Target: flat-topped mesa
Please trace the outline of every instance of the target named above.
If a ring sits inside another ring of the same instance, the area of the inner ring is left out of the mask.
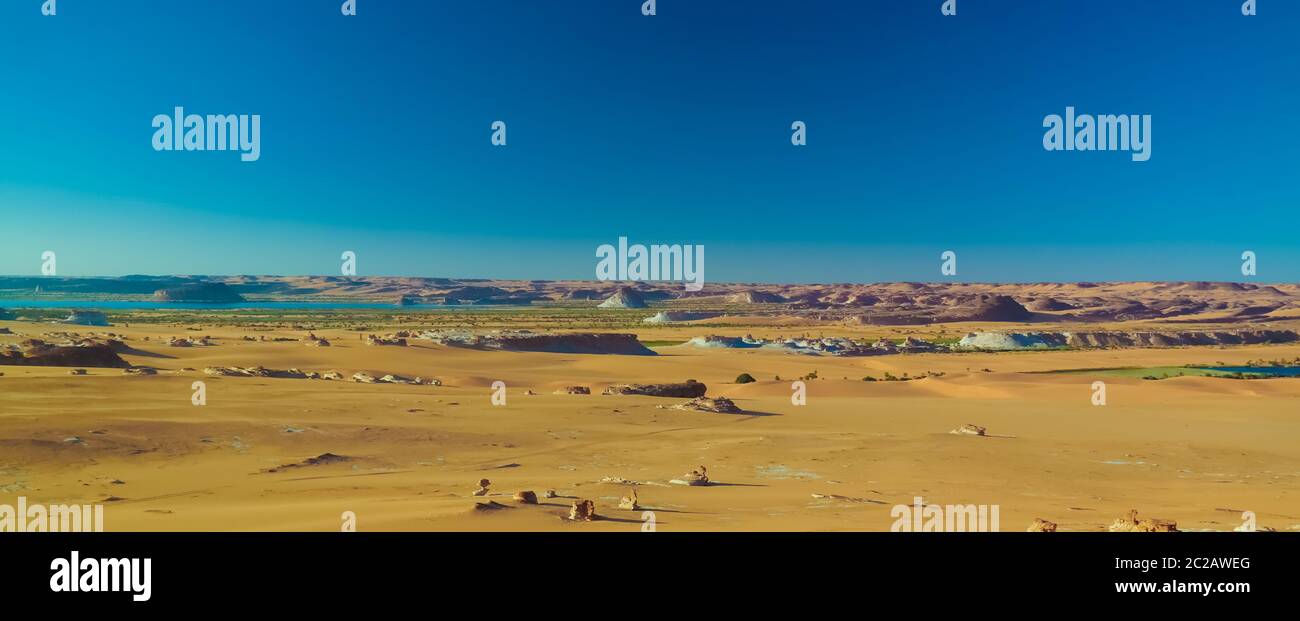
[[[1179,331],[1175,332],[1147,331],[1124,332],[1118,331],[1002,333],[998,332],[969,333],[956,344],[955,349],[1002,350],[1045,349],[1059,347],[1090,348],[1152,348],[1192,346],[1270,344],[1292,343],[1300,340],[1300,334],[1290,330],[1237,330],[1233,331]]]
[[[639,342],[635,334],[607,333],[575,333],[545,334],[526,331],[506,331],[484,334],[475,334],[464,331],[429,331],[419,334],[420,338],[451,346],[523,352],[582,354],[639,355],[657,355]]]
[[[1242,345],[1291,343],[1300,340],[1300,334],[1291,330],[1237,330],[1233,331],[1190,331],[1168,332],[1143,331],[1139,332],[1077,332],[1065,333],[1067,345],[1075,347],[1168,347],[1202,345]]]
[[[771,292],[751,290],[746,290],[734,294],[728,298],[728,302],[739,304],[778,304],[788,302],[783,296]]]
[[[161,302],[213,303],[234,303],[246,301],[243,297],[226,284],[219,282],[212,282],[208,283],[195,283],[156,290],[153,295],[154,299]]]

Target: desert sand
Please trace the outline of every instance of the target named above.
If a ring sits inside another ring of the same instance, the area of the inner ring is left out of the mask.
[[[151,316],[150,311],[111,314],[111,327],[57,325],[40,321],[1,321],[0,347],[56,333],[117,334],[126,363],[158,370],[154,375],[125,374],[121,368],[86,368],[85,375],[70,375],[68,367],[0,366],[0,502],[104,504],[108,531],[338,531],[345,511],[355,514],[358,531],[637,531],[651,510],[657,531],[888,531],[893,507],[923,497],[926,503],[999,505],[1002,531],[1023,531],[1041,517],[1064,531],[1101,531],[1130,510],[1177,524],[1179,530],[1234,530],[1250,510],[1261,528],[1300,531],[1300,379],[1243,380],[1214,377],[1174,377],[1156,380],[1071,370],[1245,363],[1300,358],[1300,343],[1227,346],[901,354],[858,357],[800,355],[762,349],[707,349],[678,343],[706,334],[770,338],[804,333],[862,339],[955,337],[975,330],[1025,330],[1025,324],[948,323],[920,326],[876,326],[752,315],[663,325],[641,322],[663,307],[556,319],[555,312],[357,316],[349,320],[365,326],[307,325],[300,319]],[[410,337],[405,345],[367,345],[364,336],[438,325],[483,329],[483,323],[564,333],[561,325],[598,322],[611,313],[627,313],[610,332],[633,332],[658,355],[566,354],[465,348]],[[677,409],[687,398],[601,394],[610,385],[701,381],[711,398],[729,397],[743,414]],[[257,367],[341,374],[338,380],[210,375],[206,367]],[[1088,330],[1172,329],[1165,323],[1112,321],[1087,325]],[[422,384],[361,383],[350,380],[357,373],[424,379]],[[600,520],[566,520],[578,500],[592,500]],[[672,484],[700,466],[707,468],[708,486]],[[806,382],[807,405],[792,404],[792,380],[816,373]],[[1265,327],[1295,330],[1300,324],[1282,310]],[[1079,329],[1047,318],[1032,325],[1033,330]],[[1093,406],[1093,381],[1107,385],[1107,404]],[[986,436],[949,433],[967,423],[986,428]],[[205,383],[206,405],[192,404],[196,381]],[[505,405],[492,404],[497,381],[505,383]],[[536,504],[515,501],[520,491],[534,491]],[[889,373],[909,381],[862,381]],[[618,507],[635,489],[637,509]],[[172,346],[172,337],[184,338],[208,344]],[[589,386],[591,394],[566,394],[569,386]],[[331,346],[304,346],[311,333]],[[742,372],[758,381],[736,384]],[[1202,329],[1228,329],[1210,320]]]

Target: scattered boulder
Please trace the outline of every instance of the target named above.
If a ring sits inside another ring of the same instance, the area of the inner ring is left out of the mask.
[[[1107,529],[1111,532],[1177,532],[1176,521],[1151,518],[1137,519],[1137,509],[1130,509],[1125,516],[1114,521]]]
[[[365,337],[365,344],[369,346],[399,346],[403,347],[407,346],[407,342],[406,338],[399,338],[391,335],[386,337],[377,336],[372,334]]]
[[[513,498],[515,502],[518,502],[524,504],[538,504],[538,498],[534,491],[524,490],[526,491],[520,491],[515,493]]]
[[[544,493],[544,498],[552,499],[557,497],[557,494],[555,490],[548,489]]]
[[[554,394],[588,395],[591,395],[591,389],[586,386],[567,386],[556,390]]]
[[[491,481],[485,478],[480,480],[478,484],[479,488],[473,492],[473,496],[486,496],[489,492],[489,488]]]
[[[305,346],[326,347],[331,346],[330,342],[323,338],[318,337],[312,333],[309,334],[304,341]]]
[[[1040,518],[1035,518],[1034,522],[1027,528],[1027,532],[1057,532],[1057,524]]]
[[[637,511],[641,509],[638,503],[637,493],[635,488],[631,488],[629,496],[625,496],[620,499],[619,508],[624,510]]]
[[[698,486],[706,486],[711,483],[707,475],[707,469],[703,466],[699,466],[698,470],[693,470],[680,478],[671,480],[670,483],[679,485]]]
[[[986,436],[987,429],[985,427],[971,424],[964,424],[959,427],[949,432],[953,434],[965,435]]]
[[[150,367],[131,367],[122,370],[124,375],[135,375],[146,376],[157,375],[157,370]]]
[[[577,500],[572,503],[568,519],[572,521],[592,521],[598,518],[596,513],[594,501],[589,500]]]
[[[76,376],[86,375],[87,373],[86,369],[78,368],[67,371],[69,375]]]
[[[476,502],[472,509],[475,512],[489,512],[509,508],[509,506],[490,500],[486,502]]]
[[[275,473],[298,468],[329,465],[344,463],[352,461],[351,457],[344,456],[331,453],[323,453],[323,454],[303,460],[302,462],[282,465],[266,470],[269,473]]]

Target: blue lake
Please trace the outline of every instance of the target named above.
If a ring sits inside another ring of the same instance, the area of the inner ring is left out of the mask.
[[[1210,369],[1220,371],[1236,373],[1247,373],[1268,375],[1275,376],[1300,377],[1300,366],[1280,367],[1259,367],[1237,366],[1229,366],[1227,367],[1203,367]]]

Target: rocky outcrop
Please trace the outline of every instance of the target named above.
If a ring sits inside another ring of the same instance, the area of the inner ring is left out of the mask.
[[[585,386],[567,386],[556,390],[553,394],[583,395],[590,395],[591,391],[589,387]]]
[[[597,306],[600,308],[646,308],[647,304],[641,293],[634,289],[627,287],[620,287],[614,294]]]
[[[407,346],[407,339],[392,335],[386,336],[380,336],[371,334],[366,336],[364,341],[367,346],[398,346],[403,347]]]
[[[987,436],[987,429],[982,426],[970,424],[964,424],[949,432],[953,434],[964,435]]]
[[[603,391],[603,395],[639,395],[661,397],[696,398],[704,396],[707,390],[707,385],[692,380],[682,383],[658,384],[625,384],[609,386]]]
[[[1132,332],[1108,331],[1007,333],[989,332],[968,334],[958,342],[956,349],[1006,350],[1043,349],[1057,347],[1092,348],[1150,348],[1194,346],[1269,344],[1291,343],[1300,341],[1300,333],[1289,330],[1238,330],[1234,331],[1140,331]]]
[[[1027,532],[1057,532],[1058,524],[1040,518],[1036,518],[1027,529]]]
[[[1140,332],[1073,332],[1065,333],[1067,346],[1075,347],[1167,347],[1201,345],[1238,345],[1292,343],[1300,340],[1300,334],[1290,330],[1240,330],[1207,332],[1197,331],[1165,332],[1144,331]]]
[[[672,407],[676,409],[716,413],[742,413],[745,411],[740,408],[731,400],[725,397],[710,398],[706,397],[699,397],[684,403]]]
[[[155,301],[164,302],[205,303],[217,304],[242,302],[246,300],[225,283],[215,282],[189,284],[157,290],[153,295]]]
[[[94,326],[107,326],[111,325],[103,312],[92,310],[77,310],[72,312],[62,323],[75,325]]]
[[[171,347],[201,347],[212,346],[211,337],[206,336],[200,337],[190,337],[184,338],[172,337],[165,343]]]
[[[596,513],[594,501],[581,499],[573,502],[570,511],[568,519],[572,521],[592,521],[598,518]]]
[[[670,481],[671,484],[694,486],[708,486],[710,483],[707,473],[707,469],[703,466],[699,466],[699,468],[688,473],[679,478]]]
[[[304,345],[318,347],[327,347],[331,346],[330,342],[313,334],[309,334],[304,340]]]
[[[1061,334],[1043,333],[1013,333],[983,332],[966,334],[957,344],[957,349],[975,349],[980,350],[1003,351],[1029,349],[1046,349],[1056,347],[1063,347],[1067,345],[1067,337]]]
[[[351,377],[352,381],[357,383],[374,384],[399,384],[418,385],[425,384],[440,385],[440,383],[426,382],[420,378],[410,378],[392,374],[388,374],[378,377],[365,372],[356,372]]]
[[[23,342],[19,347],[5,351],[0,351],[0,365],[64,367],[115,368],[126,368],[132,366],[119,356],[110,343],[97,343],[81,345],[50,345],[35,339]]]
[[[220,377],[257,377],[287,379],[315,379],[320,376],[313,372],[307,372],[294,368],[282,370],[269,369],[261,366],[245,367],[229,367],[213,366],[204,368],[205,375]]]
[[[1114,521],[1107,529],[1111,532],[1177,532],[1176,521],[1150,518],[1137,519],[1138,510],[1132,509],[1125,516]]]
[[[569,333],[547,334],[524,331],[506,331],[484,334],[455,331],[428,331],[419,337],[450,346],[525,352],[581,354],[636,355],[657,355],[639,342],[635,334],[589,333]]]

